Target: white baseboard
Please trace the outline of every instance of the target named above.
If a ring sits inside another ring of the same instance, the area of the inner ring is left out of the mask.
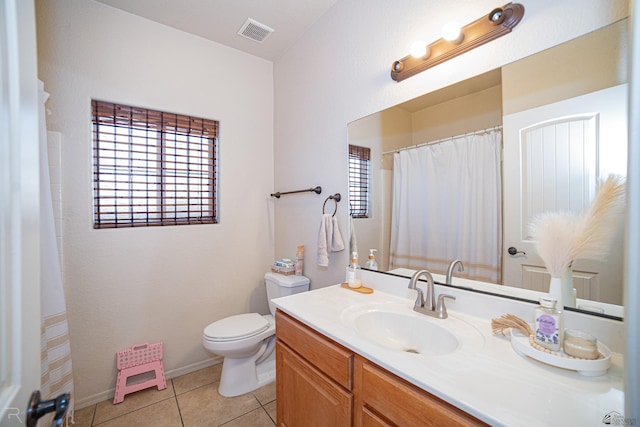
[[[218,356],[208,359],[183,367],[170,370],[165,372],[165,378],[170,379],[180,376],[221,363],[223,362],[223,357]]]
[[[165,378],[169,379],[177,377],[221,363],[222,363],[223,358],[218,356],[219,357],[210,358],[193,364],[178,368],[169,371],[165,371]],[[74,409],[77,410],[96,404],[105,400],[112,400],[115,393],[115,388],[111,388],[102,392],[74,401]]]

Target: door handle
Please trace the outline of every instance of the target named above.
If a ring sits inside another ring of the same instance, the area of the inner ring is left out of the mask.
[[[512,246],[508,248],[508,253],[513,256],[519,253],[525,255],[527,254],[523,251],[519,251],[514,247]]]
[[[55,415],[52,421],[51,427],[61,427],[69,405],[70,397],[70,393],[64,393],[53,399],[45,401],[41,400],[41,395],[39,390],[37,390],[32,393],[27,410],[26,419],[26,423],[27,427],[36,427],[38,419],[47,414],[55,411]]]

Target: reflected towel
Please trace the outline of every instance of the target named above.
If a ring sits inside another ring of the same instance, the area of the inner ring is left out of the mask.
[[[323,267],[328,267],[329,263],[329,256],[330,252],[337,252],[344,249],[344,242],[339,229],[337,219],[331,214],[323,214],[318,235],[317,265]]]
[[[345,246],[344,247],[344,242],[339,229],[337,218],[334,215],[332,218],[332,235],[331,252],[338,252],[344,250]]]
[[[349,216],[350,234],[350,254],[353,254],[353,252],[358,252],[356,233],[354,225],[353,217]]]

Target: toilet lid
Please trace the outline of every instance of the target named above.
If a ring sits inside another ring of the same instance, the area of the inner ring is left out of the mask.
[[[248,313],[228,317],[212,323],[205,328],[204,333],[207,339],[214,341],[224,341],[244,338],[255,335],[268,329],[269,323],[263,316],[257,313]]]

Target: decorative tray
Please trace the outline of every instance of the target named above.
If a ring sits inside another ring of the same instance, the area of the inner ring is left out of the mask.
[[[585,376],[600,376],[606,373],[611,364],[611,351],[607,346],[598,341],[597,346],[600,354],[600,358],[593,360],[571,358],[570,356],[565,357],[558,355],[541,351],[531,346],[529,342],[529,337],[513,329],[511,331],[511,341],[512,347],[520,356],[526,356],[550,365],[562,368],[576,371]]]
[[[363,286],[361,286],[357,288],[351,288],[347,285],[349,284],[345,282],[341,284],[341,287],[349,290],[365,294],[368,294],[373,293],[373,289]]]

